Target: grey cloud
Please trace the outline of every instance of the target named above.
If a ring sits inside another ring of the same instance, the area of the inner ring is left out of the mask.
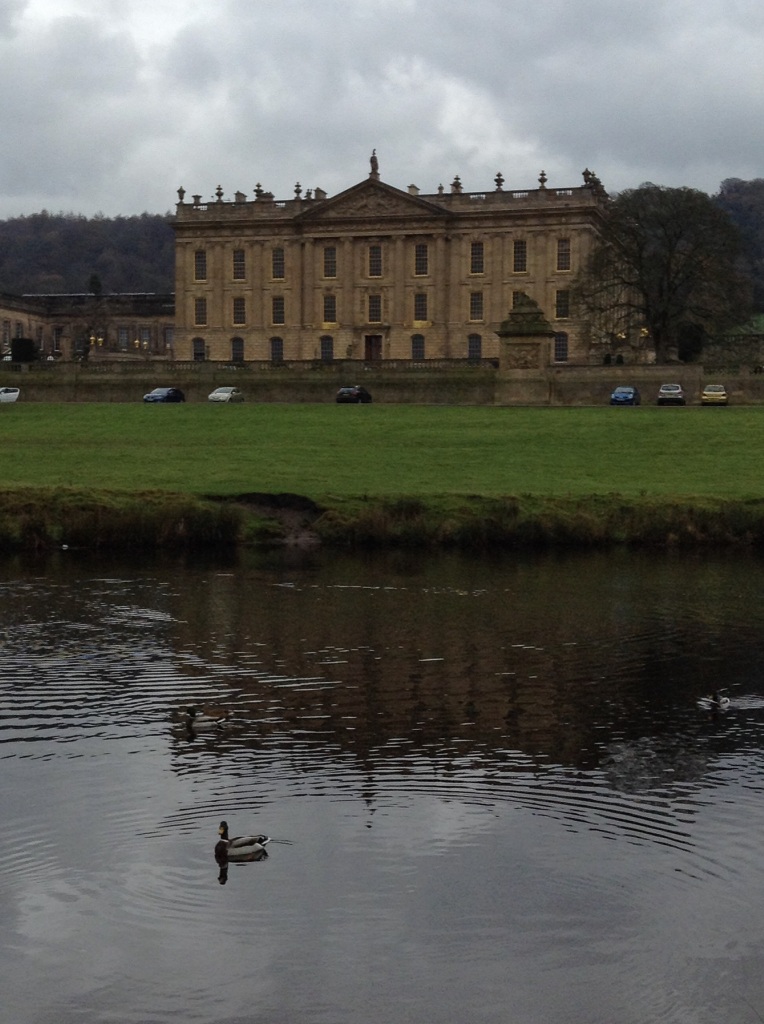
[[[595,169],[609,189],[618,190],[647,180],[715,190],[723,177],[758,177],[764,160],[764,146],[755,128],[764,114],[764,86],[760,55],[764,39],[764,9],[754,0],[579,0],[549,0],[533,5],[508,0],[364,0],[244,5],[228,0],[185,19],[181,4],[166,33],[142,48],[129,34],[131,3],[125,0],[117,32],[108,16],[52,21],[38,37],[22,34],[10,45],[0,36],[0,85],[8,99],[0,118],[10,157],[0,172],[0,216],[63,204],[85,212],[129,213],[166,210],[179,184],[207,196],[220,182],[229,195],[237,188],[250,193],[258,180],[281,197],[291,195],[295,180],[336,193],[366,175],[371,147],[378,148],[383,179],[403,187],[413,181],[429,192],[459,173],[468,189],[489,189],[498,169],[515,189],[532,185],[543,166],[554,185],[573,185],[586,165]]]

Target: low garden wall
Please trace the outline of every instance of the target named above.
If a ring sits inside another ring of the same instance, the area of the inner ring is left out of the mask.
[[[527,406],[589,406],[606,404],[614,387],[626,384],[638,386],[644,404],[654,404],[660,383],[681,383],[690,405],[699,402],[703,386],[711,381],[726,384],[732,404],[764,404],[764,375],[752,367],[711,368],[698,364],[678,364],[663,366],[557,366],[543,370],[500,370],[487,361],[473,365],[437,361],[417,363],[365,364],[354,361],[300,365],[193,363],[158,361],[133,362],[8,364],[0,369],[0,386],[20,387],[23,402],[138,402],[146,392],[158,386],[182,387],[189,402],[205,401],[215,387],[234,384],[241,388],[250,402],[333,402],[340,385],[363,384],[378,403]]]

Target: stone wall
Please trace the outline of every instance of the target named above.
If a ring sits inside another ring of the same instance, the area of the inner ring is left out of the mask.
[[[764,404],[764,375],[749,370],[726,373],[708,372],[699,364],[629,367],[553,367],[543,371],[524,369],[498,370],[485,365],[455,370],[369,369],[346,364],[292,368],[232,367],[209,363],[170,363],[160,361],[112,365],[36,364],[26,367],[9,365],[0,369],[0,385],[21,387],[21,401],[54,401],[140,402],[144,393],[158,386],[180,386],[191,402],[203,402],[215,387],[236,384],[251,402],[333,402],[339,386],[362,382],[377,403],[396,404],[532,406],[607,406],[611,391],[618,385],[635,385],[641,390],[643,405],[654,405],[661,383],[682,383],[690,405],[699,403],[701,390],[706,383],[725,383],[733,405]]]

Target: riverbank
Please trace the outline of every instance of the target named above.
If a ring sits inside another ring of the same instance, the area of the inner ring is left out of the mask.
[[[200,497],[156,491],[134,493],[62,488],[30,488],[0,492],[0,549],[5,552],[67,550],[112,551],[169,551],[288,547],[461,549],[474,552],[501,549],[585,549],[612,546],[694,548],[764,546],[764,499],[628,498],[618,494],[577,497],[528,496],[492,498],[474,496],[345,498],[319,503],[302,495],[254,493]]]

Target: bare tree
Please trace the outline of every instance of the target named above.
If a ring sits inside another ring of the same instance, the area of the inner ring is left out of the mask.
[[[631,343],[652,346],[657,362],[666,362],[680,351],[683,340],[691,339],[694,344],[706,334],[717,334],[746,320],[750,314],[750,282],[742,269],[740,236],[727,214],[704,193],[690,188],[668,188],[646,183],[636,189],[624,191],[611,200],[601,234],[575,290],[580,311],[589,318],[594,332],[604,339],[630,339]]]

